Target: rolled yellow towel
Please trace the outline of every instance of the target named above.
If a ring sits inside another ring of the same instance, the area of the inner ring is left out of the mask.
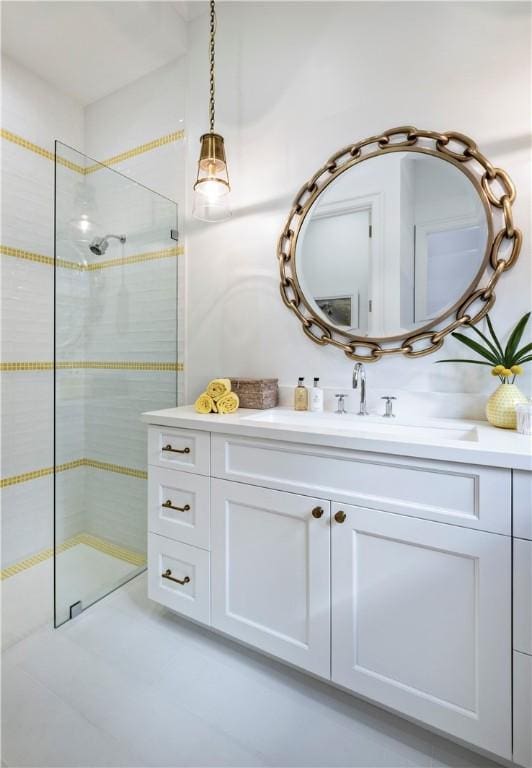
[[[229,392],[217,400],[216,404],[219,414],[229,414],[233,413],[238,410],[239,404],[239,399],[235,392]]]
[[[195,403],[195,409],[197,413],[203,414],[207,414],[213,412],[217,412],[217,408],[215,403],[211,396],[204,392],[197,399]]]
[[[208,384],[206,392],[213,400],[217,401],[221,397],[225,395],[231,391],[231,381],[228,379],[214,379]]]

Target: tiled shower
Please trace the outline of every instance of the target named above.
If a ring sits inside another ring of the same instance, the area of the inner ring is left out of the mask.
[[[137,416],[156,402],[163,408],[177,403],[177,258],[179,253],[176,203],[57,141],[55,168],[55,509],[55,620],[58,625],[137,573],[145,564],[146,455],[144,429]]]
[[[81,601],[83,607],[144,568],[146,471],[143,431],[137,416],[156,402],[170,406],[182,399],[183,339],[183,242],[171,239],[170,229],[178,229],[184,178],[182,66],[178,60],[165,70],[168,82],[174,83],[177,98],[169,103],[161,92],[157,117],[147,126],[134,120],[139,96],[152,88],[149,76],[84,108],[7,57],[3,57],[2,145],[2,185],[11,192],[2,202],[1,272],[2,282],[2,353],[1,374],[3,438],[1,472],[2,504],[2,558],[4,647],[53,617],[53,563],[54,535],[58,553],[56,575],[56,622],[69,618],[71,604]],[[107,251],[100,258],[89,251],[90,238],[125,231],[126,243],[110,239]],[[119,145],[111,125],[117,99],[130,129]],[[56,137],[68,142],[58,147],[59,164],[54,165]],[[55,429],[55,522],[54,517],[54,425]],[[149,186],[163,191],[163,196],[150,192]],[[57,208],[54,237],[54,189]],[[94,159],[77,150],[87,149]]]

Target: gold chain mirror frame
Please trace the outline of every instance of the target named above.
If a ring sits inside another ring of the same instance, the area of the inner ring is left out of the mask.
[[[280,291],[283,302],[300,320],[304,333],[318,345],[331,345],[343,351],[350,359],[372,363],[387,355],[400,354],[413,359],[440,350],[446,336],[463,325],[473,325],[481,321],[490,310],[495,302],[495,287],[501,275],[515,264],[522,245],[522,232],[514,226],[512,208],[516,195],[515,187],[507,173],[496,167],[481,153],[473,140],[461,133],[450,131],[443,133],[417,129],[412,126],[400,126],[363,140],[346,147],[333,155],[298,192],[279,240],[277,251],[281,276]],[[434,327],[392,338],[371,340],[334,329],[312,311],[300,289],[295,270],[295,254],[298,236],[305,217],[318,196],[339,175],[356,164],[375,156],[402,150],[421,152],[445,159],[461,169],[470,179],[481,197],[487,215],[488,237],[486,253],[479,278],[455,306],[433,322]],[[487,267],[491,270],[486,286],[478,287]],[[453,313],[455,318],[442,328],[437,327]],[[500,195],[494,187],[495,183],[499,187]]]

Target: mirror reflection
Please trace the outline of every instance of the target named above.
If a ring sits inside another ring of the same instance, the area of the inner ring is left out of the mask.
[[[379,155],[353,166],[338,176],[319,196],[307,214],[298,237],[295,258],[297,280],[310,308],[337,329],[358,336],[391,337],[413,332],[450,312],[469,289],[483,266],[488,235],[487,216],[478,192],[469,177],[454,165],[438,157],[418,152],[403,151]]]

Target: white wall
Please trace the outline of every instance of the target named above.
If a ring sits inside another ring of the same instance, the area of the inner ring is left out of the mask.
[[[473,137],[490,159],[509,172],[518,189],[514,221],[526,231],[523,252],[518,265],[503,278],[492,315],[496,327],[505,333],[531,304],[530,227],[530,5],[510,2],[282,2],[221,2],[218,6],[217,64],[217,128],[225,137],[232,184],[233,219],[228,223],[205,225],[191,220],[187,225],[189,402],[211,377],[221,375],[278,376],[283,383],[294,384],[298,375],[320,376],[325,385],[349,387],[352,364],[336,349],[319,347],[305,338],[298,322],[279,298],[276,244],[294,195],[302,184],[338,148],[393,126],[407,124],[438,130],[457,130]],[[369,393],[379,388],[442,392],[489,392],[494,380],[479,366],[435,366],[442,353],[414,360],[385,358],[368,370]],[[192,184],[197,156],[196,138],[206,129],[207,87],[206,16],[193,20],[189,30],[189,69],[187,90],[188,188]],[[465,349],[452,340],[445,343],[444,356],[465,356]]]
[[[2,566],[7,566],[51,546],[53,521],[53,373],[50,369],[53,360],[54,138],[103,161],[184,129],[184,60],[176,61],[85,108],[7,57],[2,60],[2,128],[21,138],[19,143],[2,138],[2,247],[27,251],[33,259],[2,253],[2,363],[41,363],[41,369],[1,372],[2,399]],[[65,269],[57,270],[57,322],[59,359],[176,362],[175,337],[176,312],[175,285],[177,268],[180,290],[184,293],[183,256],[90,272]],[[137,417],[141,411],[175,404],[175,371],[130,371],[69,369],[58,372],[57,463],[87,458],[142,470],[145,464],[144,430]],[[94,187],[100,226],[107,230],[124,227],[131,236],[123,249],[112,240],[105,259],[172,247],[167,224],[163,241],[156,223],[159,215],[166,225],[172,203],[155,204],[153,195],[124,181],[112,170],[83,175],[63,165],[58,167],[59,215],[66,225],[59,228],[58,257],[72,261],[91,260],[86,245],[74,244],[68,219],[79,217],[79,187]],[[83,531],[93,533],[142,551],[145,534],[145,480],[83,466],[57,474],[58,541]],[[180,203],[184,193],[185,143],[181,139],[161,142],[147,151],[134,151],[112,167]],[[62,149],[61,154],[82,167],[84,156]],[[178,361],[183,360],[184,330],[181,316]]]
[[[85,110],[86,152],[89,156],[99,160],[114,156],[130,148],[141,146],[158,138],[185,129],[185,102],[186,58],[181,57],[115,92],[87,106]],[[177,203],[180,235],[180,244],[184,245],[184,222],[186,179],[186,142],[185,139],[164,144],[151,151],[135,155],[113,165],[120,172]],[[185,258],[178,257],[178,361],[183,362],[185,355]],[[178,378],[179,396],[183,398],[184,378],[180,373]]]
[[[151,360],[176,362],[176,318],[178,331],[178,362],[184,362],[184,256],[173,259],[163,259],[132,265],[100,275],[98,313],[90,318],[90,334],[87,352],[88,358]],[[156,70],[113,93],[87,106],[85,110],[86,153],[93,158],[105,159],[185,128],[185,60],[181,58]],[[145,429],[138,417],[143,410],[173,406],[176,401],[175,372],[102,372],[98,371],[88,377],[87,400],[91,413],[86,425],[87,452],[99,460],[139,468],[145,465]],[[89,532],[140,551],[145,548],[146,528],[146,483],[116,474],[92,472],[87,480],[89,512],[86,527]],[[108,197],[106,226],[126,232],[134,254],[171,247],[169,217],[168,206],[145,191],[131,187],[128,201],[124,196],[124,183],[117,184],[105,173],[108,190],[99,190],[100,201]],[[177,203],[181,231],[185,183],[185,152],[184,139],[167,143],[147,152],[134,155],[114,164],[113,168]],[[133,244],[142,240],[143,229],[152,240],[144,240],[142,247]],[[183,373],[178,373],[179,394],[183,386]],[[153,242],[155,228],[160,241]],[[116,313],[120,303],[123,311]]]
[[[2,139],[2,245],[23,250],[50,259],[54,253],[53,230],[54,170],[53,160],[16,143]],[[53,358],[53,266],[41,261],[17,258],[3,253],[1,257],[2,303],[2,362],[50,362]],[[1,372],[2,422],[2,479],[50,468],[53,464],[53,373],[49,369]],[[55,138],[82,148],[84,140],[83,109],[80,105],[7,57],[2,57],[2,127],[53,154]],[[10,485],[2,489],[2,561],[5,566],[51,545],[53,517],[52,496],[53,476],[45,474],[29,481]],[[68,513],[64,521],[64,532],[67,536],[77,532],[82,514],[75,491],[83,467],[58,475],[58,497],[63,500]]]

